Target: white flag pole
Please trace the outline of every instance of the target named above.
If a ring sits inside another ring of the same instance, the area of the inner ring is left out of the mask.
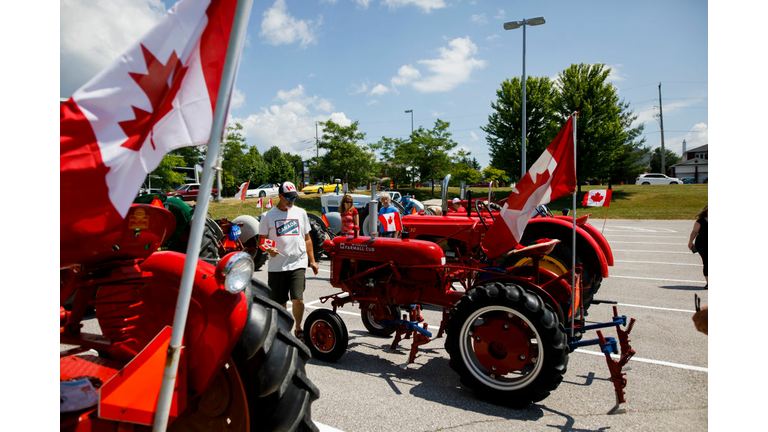
[[[575,176],[577,184],[573,194],[573,214],[572,218],[573,222],[572,239],[572,279],[571,318],[571,337],[574,338],[575,316],[576,312],[575,305],[576,281],[576,274],[575,270],[576,264],[576,211],[577,202],[578,180],[578,176]],[[570,116],[573,122],[573,134],[574,156],[574,169],[576,172],[577,158],[577,124],[576,113],[574,113]]]
[[[221,168],[216,166],[226,119],[227,110],[244,41],[253,0],[238,0],[236,8],[217,98],[210,136],[199,194],[200,199],[195,207],[182,277],[180,285],[161,388],[159,394],[153,426],[154,431],[166,431],[173,395],[185,327],[202,238],[215,171]]]

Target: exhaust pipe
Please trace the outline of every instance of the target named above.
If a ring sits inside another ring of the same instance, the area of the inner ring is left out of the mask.
[[[447,174],[444,179],[442,185],[442,215],[446,215],[447,213],[448,206],[447,199],[447,190],[449,181],[451,177],[451,174]]]

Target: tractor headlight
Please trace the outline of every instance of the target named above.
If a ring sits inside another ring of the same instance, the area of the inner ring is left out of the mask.
[[[216,279],[220,286],[229,293],[236,294],[244,290],[250,282],[254,268],[254,264],[249,254],[242,252],[232,252],[221,259],[216,268]]]

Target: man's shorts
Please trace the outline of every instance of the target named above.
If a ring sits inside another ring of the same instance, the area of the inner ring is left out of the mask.
[[[268,284],[271,289],[271,299],[279,304],[287,303],[290,293],[290,299],[295,300],[303,300],[303,293],[305,289],[306,281],[306,268],[300,268],[292,271],[274,272],[268,272]]]

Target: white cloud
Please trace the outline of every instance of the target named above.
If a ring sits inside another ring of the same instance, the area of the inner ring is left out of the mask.
[[[469,81],[472,71],[485,67],[487,62],[471,57],[477,53],[477,46],[468,38],[457,38],[449,42],[448,48],[444,47],[439,48],[440,58],[434,59],[417,61],[434,74],[413,83],[413,87],[418,91],[425,93],[450,91],[462,83]]]
[[[690,131],[685,136],[675,139],[675,143],[669,145],[665,139],[665,148],[668,148],[679,155],[682,155],[682,141],[686,140],[686,149],[689,150],[708,144],[708,125],[705,123],[699,123],[694,125]]]
[[[365,93],[368,91],[369,87],[369,83],[366,81],[359,84],[352,84],[349,91],[350,94],[358,94]]]
[[[400,86],[405,85],[411,82],[420,77],[420,72],[415,68],[409,64],[408,65],[404,65],[399,68],[397,76],[391,78],[391,83],[392,87]]]
[[[157,24],[165,14],[165,5],[159,0],[115,0],[103,2],[95,2],[91,0],[73,0],[60,2],[60,89],[62,97],[68,97],[78,88],[104,68]]]
[[[369,95],[372,95],[379,96],[387,93],[391,90],[385,86],[381,84],[377,84],[370,92]]]
[[[245,98],[245,94],[238,89],[234,88],[232,94],[230,104],[230,109],[237,109],[242,107],[246,105]]]
[[[475,131],[471,131],[470,133],[472,142],[473,141],[479,141],[480,138],[479,137]]]
[[[362,9],[367,9],[372,0],[353,0],[353,2],[358,4]]]
[[[482,25],[486,25],[488,24],[488,20],[485,14],[474,14],[470,16],[470,21],[475,24]]]
[[[496,34],[486,37],[486,40],[490,42],[496,41],[502,38],[501,37],[499,34]]]
[[[442,0],[382,0],[382,4],[389,6],[390,9],[394,9],[411,5],[421,8],[424,12],[429,13],[434,9],[440,9],[446,7],[446,3]]]
[[[304,87],[300,85],[293,89],[278,91],[274,99],[280,103],[267,107],[261,107],[261,112],[242,118],[232,118],[231,122],[237,122],[243,125],[243,134],[249,144],[257,146],[262,153],[273,146],[278,146],[284,151],[307,157],[314,156],[316,151],[314,143],[316,132],[315,122],[331,119],[341,125],[348,126],[352,123],[343,112],[332,112],[334,107],[329,100],[318,96],[307,96]],[[318,133],[322,133],[321,127]]]
[[[369,106],[374,105],[378,105],[381,103],[378,100],[374,99],[367,101],[366,104],[367,105]]]
[[[316,30],[320,25],[322,21],[322,17],[319,18],[317,22],[310,20],[298,20],[289,14],[285,0],[276,0],[272,7],[266,10],[263,14],[263,18],[259,35],[265,39],[267,44],[274,45],[278,45],[291,44],[297,42],[303,47],[316,42]]]
[[[500,9],[494,17],[494,19],[498,19],[500,20],[504,19],[506,15],[505,10],[501,9]]]
[[[624,64],[620,64],[616,65],[607,65],[605,66],[611,69],[611,70],[607,79],[608,81],[612,82],[616,82],[623,81],[626,79],[624,75],[620,72],[619,68],[624,66],[622,65]]]

